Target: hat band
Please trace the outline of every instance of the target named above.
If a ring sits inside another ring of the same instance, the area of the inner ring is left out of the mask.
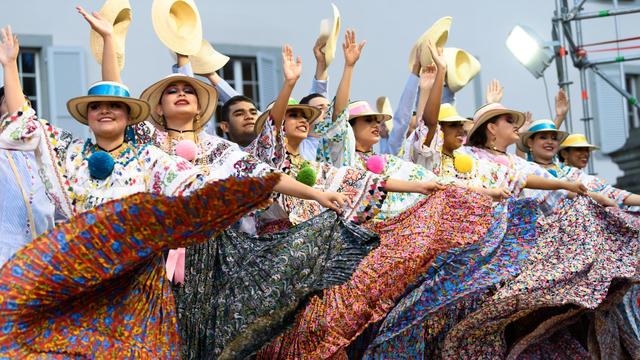
[[[551,131],[558,131],[554,124],[550,123],[541,123],[543,124],[538,124],[532,127],[527,130],[529,132]]]
[[[365,113],[371,113],[373,112],[371,108],[368,104],[361,104],[361,105],[351,108],[349,112],[350,116],[356,116]]]
[[[88,96],[109,96],[126,97],[130,97],[129,91],[121,86],[119,86],[112,84],[100,84],[90,88],[88,92]]]

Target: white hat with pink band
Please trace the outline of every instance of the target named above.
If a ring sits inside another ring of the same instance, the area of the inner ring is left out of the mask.
[[[367,101],[354,101],[349,106],[349,121],[354,120],[358,118],[370,117],[375,118],[375,120],[381,123],[391,119],[392,117],[391,115],[378,112],[375,112],[371,107]]]

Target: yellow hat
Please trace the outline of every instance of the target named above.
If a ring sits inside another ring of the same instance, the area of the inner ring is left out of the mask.
[[[332,3],[333,15],[333,22],[330,27],[329,19],[325,19],[321,21],[320,38],[326,38],[326,44],[323,51],[325,55],[325,61],[327,66],[331,64],[335,57],[336,50],[338,38],[340,30],[341,21],[340,14],[339,10],[336,5]]]
[[[393,116],[393,111],[390,102],[389,98],[385,96],[382,96],[377,98],[376,103],[377,111],[381,113]],[[393,126],[393,119],[392,119],[385,121],[385,125],[388,130],[391,131]]]
[[[430,41],[437,48],[444,48],[445,45],[448,39],[448,35],[452,21],[452,17],[447,16],[438,20],[424,33],[418,39],[411,52],[409,60],[409,69],[412,70],[415,60],[417,48],[421,48],[421,54],[420,65],[423,67],[432,63],[433,61],[428,48],[428,42]]]
[[[453,105],[448,103],[443,103],[445,104],[441,104],[438,119],[439,122],[472,122],[472,120],[463,117],[459,115],[456,109]]]
[[[152,23],[155,31],[158,37],[168,48],[177,53],[184,55],[193,55],[198,53],[202,46],[202,28],[201,19],[196,5],[193,0],[154,0],[152,4]]]
[[[446,80],[449,89],[455,93],[461,89],[467,84],[480,72],[481,68],[480,62],[473,56],[464,50],[456,48],[445,48],[443,53],[447,66]]]
[[[126,35],[132,19],[131,7],[128,0],[107,0],[104,4],[99,13],[104,19],[113,24],[113,28],[117,60],[118,66],[121,71],[124,68],[125,60],[125,45]],[[93,55],[99,64],[102,64],[102,58],[104,45],[102,37],[95,31],[91,29],[90,34],[90,47]]]
[[[561,150],[572,147],[577,147],[590,148],[594,150],[600,149],[597,146],[590,144],[587,140],[586,136],[582,134],[571,134],[562,142],[559,148]]]

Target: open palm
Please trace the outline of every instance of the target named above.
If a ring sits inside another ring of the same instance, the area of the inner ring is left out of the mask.
[[[19,44],[16,36],[13,34],[10,26],[1,29],[2,41],[0,44],[0,63],[3,65],[7,65],[11,63],[16,61],[19,51]]]
[[[288,45],[284,45],[282,50],[283,66],[283,74],[286,80],[297,80],[301,76],[302,68],[302,63],[300,57],[295,58],[293,52],[292,48]]]
[[[90,14],[80,6],[77,6],[76,8],[78,12],[84,17],[86,21],[90,24],[91,28],[103,37],[113,35],[113,24],[103,18],[98,12],[94,12]]]
[[[345,65],[353,66],[359,60],[362,50],[366,44],[366,40],[358,44],[356,40],[356,34],[354,30],[347,30],[345,34],[345,40],[343,44],[343,48],[345,60]]]

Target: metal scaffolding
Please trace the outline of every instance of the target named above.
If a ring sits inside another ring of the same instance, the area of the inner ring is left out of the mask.
[[[557,42],[555,49],[556,57],[556,65],[558,76],[558,85],[564,89],[569,97],[569,87],[572,83],[568,77],[568,67],[567,54],[571,57],[573,64],[580,72],[580,81],[583,116],[580,120],[584,122],[585,134],[591,140],[591,116],[586,72],[589,70],[601,78],[618,92],[632,105],[640,109],[640,105],[637,99],[600,70],[598,66],[603,64],[620,63],[640,59],[640,53],[625,57],[619,55],[613,58],[595,61],[590,61],[587,53],[584,48],[582,29],[582,20],[640,13],[640,8],[617,9],[608,9],[592,12],[582,12],[586,0],[575,1],[574,7],[570,7],[567,0],[556,0],[556,9],[552,22],[552,39]],[[566,125],[568,131],[573,133],[573,125],[571,121],[571,114],[568,114]],[[593,173],[593,161],[590,157],[588,168],[589,173]]]

